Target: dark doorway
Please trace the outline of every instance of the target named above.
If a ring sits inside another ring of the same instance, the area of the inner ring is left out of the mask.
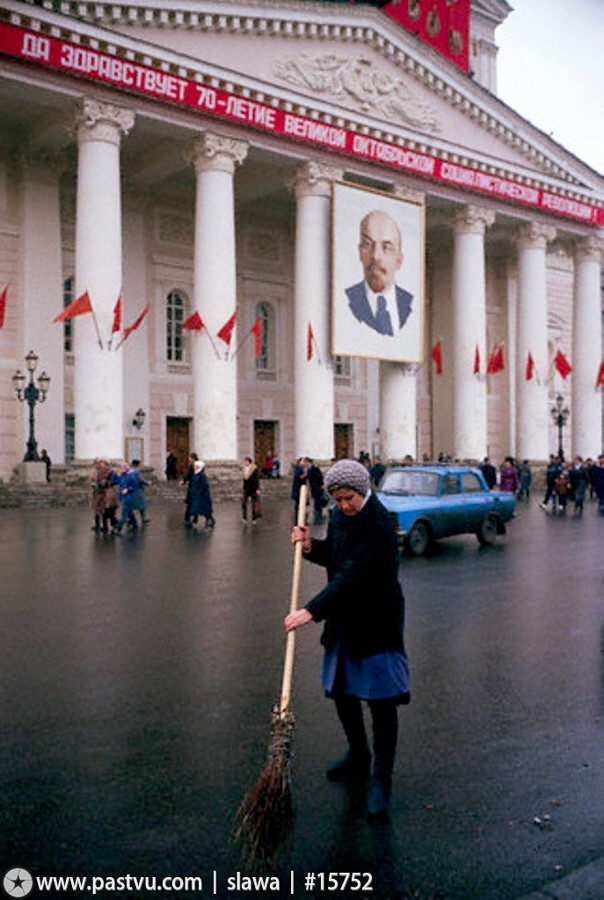
[[[352,458],[353,450],[353,425],[349,424],[334,424],[334,446],[336,459]]]
[[[276,437],[277,423],[273,421],[261,420],[254,420],[254,449],[255,461],[261,473],[265,467],[265,461],[276,454]]]
[[[177,473],[180,478],[186,473],[188,463],[188,455],[190,451],[195,449],[190,446],[190,431],[191,419],[183,417],[167,417],[166,424],[166,447],[168,451],[170,448],[177,458]]]

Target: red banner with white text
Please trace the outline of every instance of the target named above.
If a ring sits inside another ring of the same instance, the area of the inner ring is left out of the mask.
[[[604,209],[588,202],[559,195],[489,172],[447,161],[308,116],[298,115],[173,73],[137,63],[128,59],[5,23],[0,23],[0,54],[34,65],[40,65],[71,76],[111,85],[121,90],[193,110],[199,113],[317,147],[321,147],[397,170],[444,182],[458,187],[594,225],[604,225]]]

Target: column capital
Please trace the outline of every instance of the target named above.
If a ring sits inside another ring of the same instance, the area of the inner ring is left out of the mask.
[[[394,196],[399,199],[423,205],[425,201],[425,193],[411,188],[405,185],[397,184],[394,188]]]
[[[343,179],[343,170],[332,165],[314,161],[310,161],[301,165],[296,171],[294,175],[288,182],[288,187],[299,197],[312,195],[330,197],[333,182]]]
[[[518,244],[520,247],[546,249],[548,243],[550,243],[555,239],[557,232],[555,227],[543,223],[533,222],[527,222],[520,225],[517,230]]]
[[[574,255],[577,262],[599,262],[604,248],[604,242],[595,235],[591,235],[586,237],[578,239],[574,245]]]
[[[75,123],[79,141],[98,140],[119,145],[122,135],[128,134],[134,124],[135,114],[130,110],[93,99],[84,97],[80,101],[76,112]]]
[[[197,174],[207,171],[220,171],[233,175],[237,166],[244,161],[248,153],[249,143],[213,132],[207,131],[197,138],[186,154],[187,161],[193,164]]]
[[[479,234],[484,235],[486,229],[493,225],[495,219],[495,215],[493,211],[470,204],[456,210],[454,214],[454,229],[456,234]]]
[[[406,377],[415,377],[419,372],[421,368],[420,364],[416,363],[399,363],[399,369],[402,375]]]

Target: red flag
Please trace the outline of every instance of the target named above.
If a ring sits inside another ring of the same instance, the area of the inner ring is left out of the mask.
[[[261,355],[262,349],[262,345],[263,325],[262,316],[259,316],[256,321],[254,325],[250,330],[251,333],[255,335],[255,356],[258,357]]]
[[[595,386],[597,390],[604,382],[604,361],[602,361],[600,365]]]
[[[487,368],[487,374],[495,374],[505,368],[503,353],[503,347],[499,344],[493,351],[489,360]]]
[[[188,317],[183,323],[182,327],[186,330],[192,330],[201,331],[205,327],[203,322],[198,312],[196,311]]]
[[[0,295],[0,328],[4,327],[5,320],[6,304],[7,300],[8,284],[4,289]]]
[[[93,310],[88,292],[86,291],[81,295],[69,304],[63,310],[53,321],[54,323],[61,322],[85,313],[92,312]]]
[[[312,359],[314,350],[314,336],[311,324],[308,322],[307,339],[307,361],[310,361]]]
[[[436,366],[436,375],[443,375],[443,368],[442,351],[441,342],[439,339],[432,348],[431,351],[431,358]]]
[[[554,365],[557,370],[564,380],[565,380],[572,370],[572,367],[563,353],[558,349],[554,359]]]
[[[534,370],[535,364],[531,353],[529,351],[528,355],[525,373],[525,379],[528,381],[532,380],[534,374]]]
[[[476,345],[475,352],[474,363],[473,374],[480,374],[480,353],[478,345]]]
[[[112,334],[120,331],[122,327],[122,294],[120,293],[116,302],[114,309],[113,317],[113,321],[111,331]]]
[[[128,336],[139,327],[147,313],[150,307],[148,302],[142,311],[132,325],[124,329],[123,338],[122,342],[127,339]]]
[[[235,324],[236,316],[237,312],[235,311],[232,315],[222,327],[217,334],[217,337],[225,343],[225,344],[230,345],[232,334]]]

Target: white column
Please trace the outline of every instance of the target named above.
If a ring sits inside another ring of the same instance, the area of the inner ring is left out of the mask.
[[[380,362],[380,447],[383,458],[389,461],[401,461],[405,455],[409,454],[415,459],[417,455],[417,438],[416,434],[417,418],[417,373],[420,367],[416,364],[407,364]]]
[[[486,292],[484,236],[486,229],[494,222],[494,213],[471,205],[457,211],[455,218],[452,283],[453,329],[453,451],[454,458],[480,460],[487,452],[487,417],[486,380],[484,375],[474,375],[475,348],[479,348],[482,373],[486,367]]]
[[[535,223],[527,223],[519,229],[518,244],[518,281],[516,358],[517,362],[516,381],[516,455],[519,460],[545,461],[550,453],[548,445],[549,419],[547,385],[546,380],[548,368],[546,258],[547,244],[555,239],[556,231],[553,227]],[[535,366],[533,379],[526,381],[526,369],[529,352],[533,358]]]
[[[44,369],[51,378],[50,389],[44,403],[37,405],[35,411],[35,434],[39,451],[46,449],[53,463],[64,463],[64,333],[62,324],[52,324],[52,319],[61,311],[63,304],[63,287],[61,253],[61,234],[59,184],[59,167],[54,160],[28,159],[23,172],[22,205],[22,244],[21,248],[23,305],[23,340],[21,345],[23,354],[19,354],[18,365],[23,370],[23,357],[32,349],[39,355],[36,378]],[[23,404],[23,448],[28,434],[27,404]]]
[[[191,337],[194,380],[194,449],[205,461],[234,463],[238,460],[237,423],[237,361],[232,355],[237,346],[236,331],[232,335],[230,348],[215,336],[235,311],[237,305],[234,192],[234,173],[237,165],[242,163],[247,154],[248,143],[208,132],[196,141],[191,156],[196,174],[195,241],[194,258],[194,305],[215,345],[215,350],[207,333],[195,332]]]
[[[108,350],[107,345],[111,329],[115,304],[122,289],[122,236],[120,170],[120,144],[122,134],[127,134],[134,124],[133,112],[86,98],[81,104],[77,123],[78,145],[78,174],[76,220],[76,260],[75,283],[76,296],[88,291],[101,337],[101,348],[91,313],[80,316],[74,320],[75,377],[74,382],[75,431],[75,452],[78,460],[90,460],[98,455],[113,459],[124,457],[123,363],[122,351]]]
[[[595,390],[595,383],[602,357],[600,279],[601,244],[595,236],[577,242],[575,252],[573,323],[572,381],[573,453],[584,458],[594,457],[601,452],[602,418],[602,399],[601,390]]]
[[[295,453],[326,461],[332,459],[334,454],[334,388],[330,341],[330,247],[332,182],[341,174],[330,166],[309,162],[300,167],[293,182],[297,203],[296,221],[294,311],[295,431]],[[316,344],[312,359],[307,361],[307,336],[310,323]]]

